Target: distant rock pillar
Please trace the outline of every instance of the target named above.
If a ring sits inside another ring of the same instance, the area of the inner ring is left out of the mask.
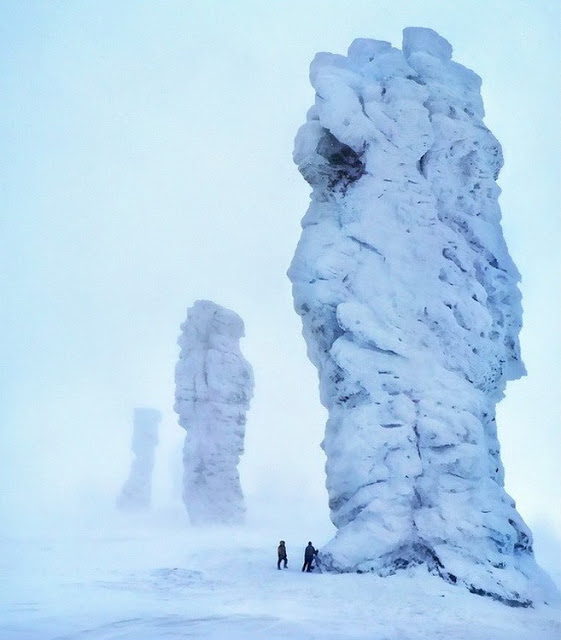
[[[181,325],[182,333],[178,341],[181,349],[175,372],[176,398],[174,409],[179,417],[179,423],[187,432],[184,449],[183,499],[192,524],[237,524],[243,522],[245,511],[244,500],[237,468],[244,446],[246,415],[253,392],[253,370],[240,351],[239,341],[244,335],[243,320],[235,313],[210,301],[196,301],[188,311],[187,320]]]
[[[146,510],[150,508],[151,500],[152,476],[156,446],[158,442],[158,426],[161,420],[161,413],[157,410],[150,408],[134,408],[134,416],[132,446],[132,451],[134,455],[129,475],[117,500],[117,505],[121,510],[134,511]]]

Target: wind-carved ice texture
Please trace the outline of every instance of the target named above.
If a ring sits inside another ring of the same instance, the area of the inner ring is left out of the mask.
[[[130,511],[139,511],[149,509],[151,501],[152,479],[155,451],[158,441],[158,425],[161,420],[161,413],[155,409],[147,408],[134,408],[132,450],[134,456],[129,475],[117,500],[117,505],[120,509]]]
[[[243,521],[245,513],[244,501],[237,466],[244,449],[246,415],[253,393],[254,384],[252,368],[240,351],[239,341],[244,335],[243,320],[235,313],[210,301],[196,301],[188,311],[186,321],[181,325],[182,333],[178,341],[181,349],[175,372],[176,394],[174,410],[179,416],[179,424],[187,431],[183,455],[184,469],[183,499],[192,524],[237,524]]]
[[[517,269],[509,256],[501,230],[496,179],[503,162],[500,145],[484,123],[479,76],[451,60],[452,46],[431,29],[409,28],[404,31],[403,52],[385,42],[361,39],[353,41],[347,57],[320,52],[312,62],[310,76],[317,98],[296,138],[294,160],[313,190],[296,253],[289,271],[296,310],[301,317],[309,356],[319,372],[321,400],[329,413],[324,442],[331,519],[339,531],[318,556],[323,570],[389,573],[421,562],[447,580],[512,604],[529,605],[533,580],[540,572],[533,559],[531,534],[504,488],[494,410],[508,382],[526,374],[518,352],[521,308]]]

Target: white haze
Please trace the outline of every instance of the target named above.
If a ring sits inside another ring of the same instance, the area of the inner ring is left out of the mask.
[[[497,419],[508,490],[536,535],[537,556],[556,574],[561,526],[559,511],[560,406],[559,257],[559,9],[553,2],[370,2],[357,0],[344,4],[287,2],[33,2],[8,0],[0,7],[2,181],[0,259],[2,298],[1,442],[2,520],[8,532],[31,535],[101,525],[113,517],[114,503],[129,470],[133,407],[154,407],[163,413],[156,459],[153,522],[180,519],[180,451],[184,435],[173,412],[173,369],[178,356],[177,337],[187,306],[204,297],[236,311],[246,323],[242,351],[254,368],[256,387],[248,419],[241,473],[251,521],[281,527],[301,518],[318,544],[327,540],[330,530],[320,445],[326,416],[318,397],[316,373],[307,358],[286,275],[310,192],[291,161],[293,138],[313,97],[306,73],[315,51],[344,52],[355,36],[389,40],[399,46],[404,25],[432,26],[454,45],[454,58],[482,75],[486,123],[503,145],[506,165],[501,174],[503,225],[509,250],[523,277],[524,328],[520,339],[529,377],[509,385]]]

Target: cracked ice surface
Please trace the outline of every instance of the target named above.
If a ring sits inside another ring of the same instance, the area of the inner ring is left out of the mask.
[[[296,253],[289,271],[296,311],[301,315],[309,356],[319,371],[321,400],[329,412],[323,448],[327,456],[326,471],[332,521],[339,530],[320,554],[322,568],[339,571],[373,571],[382,575],[410,565],[423,563],[446,579],[512,604],[530,604],[534,578],[541,574],[533,559],[531,534],[505,491],[495,421],[495,405],[503,396],[506,382],[526,374],[518,352],[521,309],[518,273],[508,253],[501,230],[496,179],[502,164],[501,146],[484,124],[479,76],[451,60],[452,46],[431,29],[409,28],[404,30],[403,52],[382,41],[355,39],[346,56],[321,53],[312,61],[310,76],[317,98],[296,138],[294,160],[313,190]]]
[[[183,453],[184,469],[183,499],[192,524],[236,524],[243,521],[245,512],[244,500],[237,468],[244,446],[246,415],[253,392],[254,385],[252,368],[242,355],[239,344],[240,338],[244,336],[244,323],[236,313],[209,301],[196,301],[188,311],[186,322],[181,325],[182,333],[178,341],[181,349],[175,372],[176,390],[174,410],[179,416],[179,423],[187,432]]]

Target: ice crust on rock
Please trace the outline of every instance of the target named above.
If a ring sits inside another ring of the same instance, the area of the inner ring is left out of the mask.
[[[158,443],[158,426],[161,420],[161,414],[158,410],[150,408],[135,408],[133,418],[133,434],[131,448],[134,455],[129,475],[117,500],[117,505],[120,509],[128,511],[140,511],[148,509],[151,503],[152,477],[156,447]]]
[[[179,338],[180,354],[175,371],[176,392],[174,409],[179,417],[179,423],[187,432],[183,453],[184,472],[183,481],[183,499],[192,524],[238,524],[244,521],[245,507],[237,466],[244,449],[246,415],[253,393],[254,382],[252,368],[241,353],[239,342],[244,335],[244,323],[236,313],[210,301],[199,300],[187,311],[187,319],[181,326],[182,333]]]
[[[500,145],[484,123],[479,76],[451,59],[452,47],[431,29],[405,28],[402,52],[386,42],[362,39],[354,41],[346,56],[319,53],[311,64],[310,76],[317,97],[296,137],[294,159],[313,191],[297,249],[289,271],[296,310],[301,317],[309,356],[319,372],[321,400],[329,413],[324,442],[329,503],[337,534],[319,554],[322,569],[340,571],[372,571],[382,575],[422,562],[446,579],[511,604],[529,605],[542,574],[533,559],[531,534],[504,488],[494,409],[509,381],[525,375],[518,340],[522,314],[517,272],[502,236],[496,179],[503,163]]]

